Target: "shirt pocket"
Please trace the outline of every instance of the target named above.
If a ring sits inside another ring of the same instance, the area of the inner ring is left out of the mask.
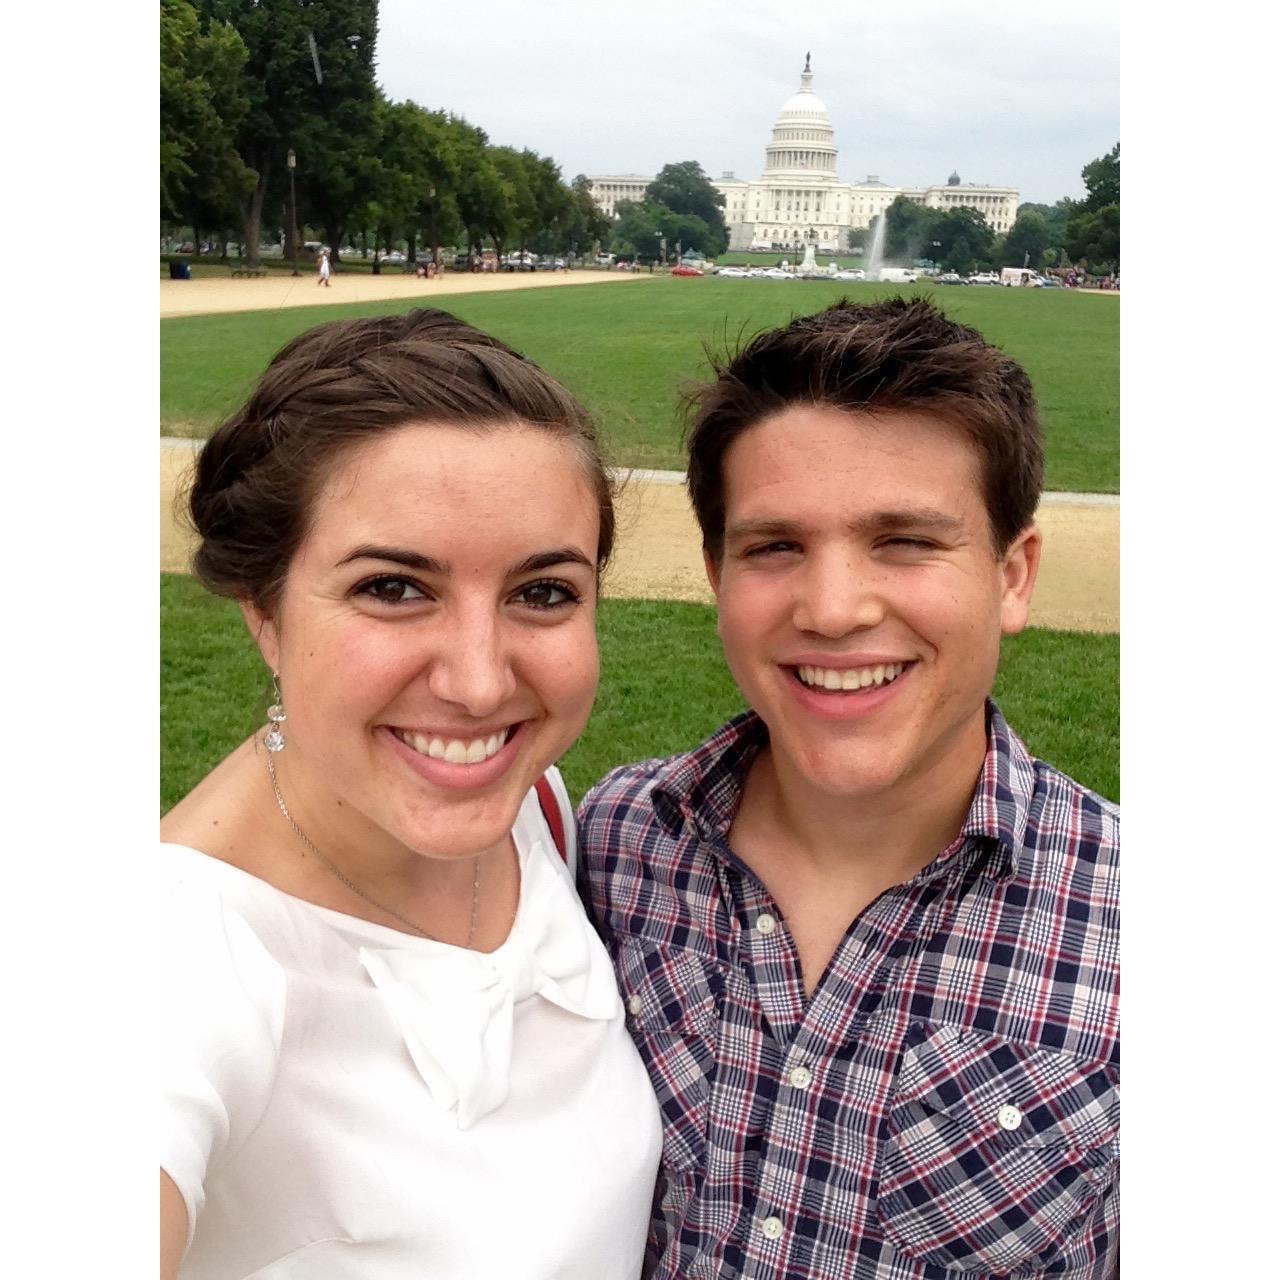
[[[688,950],[618,937],[616,962],[628,1026],[646,1065],[659,1102],[663,1124],[663,1161],[668,1174],[681,1174],[700,1166],[705,1155],[709,1099],[715,1071],[715,1049],[718,1008],[714,966]]]
[[[1004,1274],[1035,1263],[1035,1271],[1048,1266],[1117,1178],[1118,1092],[1107,1064],[1082,1062],[1069,1056],[955,1028],[915,1024],[908,1037],[881,1151],[878,1214],[885,1234],[904,1256],[954,1269]]]

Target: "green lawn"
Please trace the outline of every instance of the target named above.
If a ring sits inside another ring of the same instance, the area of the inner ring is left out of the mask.
[[[865,301],[901,291],[892,285],[657,277],[647,281],[594,288],[587,286],[441,298],[440,306],[504,339],[562,379],[597,414],[611,461],[621,465],[683,469],[675,395],[683,381],[706,373],[702,343],[717,344],[819,309],[843,295]],[[1040,400],[1047,433],[1047,485],[1049,489],[1119,492],[1119,305],[1116,299],[1052,290],[950,289],[931,289],[940,307],[1016,356],[1030,372]],[[164,433],[204,435],[240,402],[272,354],[296,334],[325,320],[410,309],[411,303],[375,303],[169,319],[161,326],[161,428]]]
[[[689,749],[743,705],[722,661],[712,608],[698,604],[605,600],[599,622],[603,672],[594,714],[584,736],[561,763],[574,800],[611,767],[627,761]],[[262,723],[267,700],[264,668],[233,604],[210,596],[193,580],[183,576],[161,575],[161,806],[166,810],[240,740]],[[1003,710],[1032,751],[1108,797],[1118,799],[1119,700],[1118,695],[1119,637],[1035,630],[1006,642],[996,693]]]

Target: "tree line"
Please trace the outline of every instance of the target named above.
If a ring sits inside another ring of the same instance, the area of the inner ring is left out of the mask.
[[[317,228],[338,262],[343,246],[360,237],[377,251],[405,242],[411,262],[424,247],[436,258],[442,246],[462,244],[549,253],[588,248],[607,237],[612,223],[594,204],[584,175],[566,184],[555,161],[532,151],[492,145],[484,131],[452,113],[385,97],[374,78],[377,0],[328,0],[316,5],[293,0],[161,0],[161,97],[160,212],[162,224],[237,239],[248,264],[256,267],[263,239],[288,238],[291,230],[289,152],[297,159],[292,174],[298,226]]]
[[[898,262],[926,258],[961,274],[1007,266],[1029,266],[1038,269],[1076,264],[1097,275],[1120,271],[1120,145],[1118,141],[1109,153],[1086,164],[1081,171],[1087,194],[1081,202],[1064,197],[1052,205],[1029,202],[1020,205],[1014,225],[1003,235],[996,234],[977,210],[967,208],[931,209],[900,196],[886,209],[885,256]]]

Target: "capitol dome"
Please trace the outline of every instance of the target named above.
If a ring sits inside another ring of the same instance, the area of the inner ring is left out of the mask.
[[[826,106],[812,90],[813,75],[807,53],[799,91],[784,102],[777,118],[766,154],[763,179],[803,179],[835,182],[837,178],[834,133]]]

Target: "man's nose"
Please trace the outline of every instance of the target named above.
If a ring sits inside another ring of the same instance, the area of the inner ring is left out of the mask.
[[[876,626],[885,616],[883,585],[874,567],[866,564],[854,553],[837,548],[814,554],[806,571],[798,579],[793,618],[798,629],[829,638],[835,638]]]

